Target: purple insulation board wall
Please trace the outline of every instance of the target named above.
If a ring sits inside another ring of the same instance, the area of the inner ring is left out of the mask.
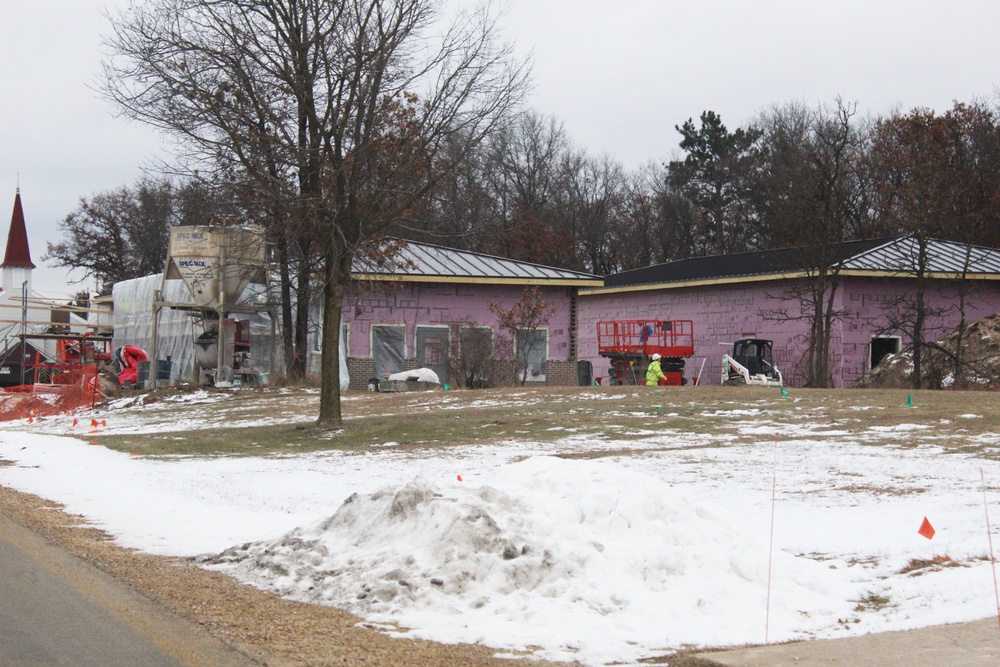
[[[625,319],[692,320],[695,337],[695,355],[686,361],[685,377],[690,383],[701,373],[700,384],[720,384],[722,354],[732,351],[732,343],[741,338],[754,336],[773,340],[775,364],[784,372],[791,360],[797,357],[808,328],[804,322],[796,319],[798,311],[782,314],[783,309],[797,308],[797,304],[782,298],[784,286],[774,282],[689,287],[633,292],[619,292],[604,294],[581,294],[579,304],[579,357],[594,363],[594,376],[608,376],[609,363],[598,355],[596,334],[598,321]],[[764,314],[784,320],[768,319]]]
[[[368,292],[347,294],[344,304],[344,319],[349,328],[349,357],[369,357],[372,353],[372,325],[404,325],[406,358],[414,358],[417,327],[448,326],[490,326],[497,332],[496,317],[490,310],[490,304],[496,302],[505,310],[514,305],[522,294],[523,286],[464,283],[425,283],[407,282],[388,287],[384,293]],[[544,301],[556,305],[556,312],[542,328],[548,332],[548,358],[558,361],[570,360],[572,350],[572,289],[565,287],[543,287],[539,287]]]
[[[598,355],[596,331],[598,321],[622,319],[691,319],[695,334],[695,353],[686,363],[685,375],[689,382],[701,373],[701,384],[720,384],[722,354],[732,351],[732,342],[750,336],[773,340],[774,361],[790,386],[801,386],[804,380],[803,367],[810,327],[809,318],[803,317],[798,299],[792,297],[797,282],[783,280],[672,288],[647,291],[581,294],[579,302],[579,358],[594,363],[594,376],[607,378],[610,363]],[[836,387],[850,386],[868,370],[871,337],[897,336],[904,348],[911,343],[905,333],[889,331],[893,305],[914,295],[914,281],[900,278],[867,278],[845,277],[835,298],[834,311],[844,312],[844,317],[833,324],[831,342],[832,372]],[[939,339],[955,328],[960,319],[958,292],[955,281],[933,281],[925,299],[934,316],[929,319],[927,340]],[[1000,311],[1000,286],[991,281],[977,281],[966,296],[966,317],[969,322]]]

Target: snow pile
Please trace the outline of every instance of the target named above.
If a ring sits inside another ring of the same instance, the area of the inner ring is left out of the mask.
[[[352,494],[334,515],[308,528],[295,529],[277,540],[247,544],[204,559],[206,564],[252,584],[298,600],[342,607],[371,621],[415,628],[406,635],[448,642],[477,642],[514,651],[537,646],[536,656],[560,660],[578,659],[594,664],[645,656],[659,647],[740,643],[762,640],[759,622],[767,597],[767,546],[713,509],[693,501],[659,480],[603,463],[538,457],[495,470],[487,485],[433,484],[420,479],[370,494]],[[772,590],[772,637],[798,638],[849,614],[852,605],[842,594],[849,568],[840,569],[783,553],[776,554],[775,571],[781,571]]]

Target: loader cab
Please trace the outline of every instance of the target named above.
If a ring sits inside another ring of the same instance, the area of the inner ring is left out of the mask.
[[[771,340],[757,339],[742,339],[735,342],[733,348],[733,360],[747,368],[751,376],[756,375],[762,375],[772,376],[774,367],[773,362],[772,348],[773,344]]]

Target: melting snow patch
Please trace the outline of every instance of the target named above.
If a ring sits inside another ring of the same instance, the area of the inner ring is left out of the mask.
[[[613,393],[596,392],[592,393],[581,393],[574,398],[579,401],[588,400],[617,400],[621,397]]]
[[[918,424],[900,424],[892,426],[875,426],[869,427],[868,431],[883,432],[900,432],[922,430],[930,428],[930,425]]]
[[[220,392],[210,393],[204,390],[199,390],[194,392],[172,396],[165,398],[163,402],[188,403],[207,403],[216,402],[229,399],[229,395],[225,392]]]

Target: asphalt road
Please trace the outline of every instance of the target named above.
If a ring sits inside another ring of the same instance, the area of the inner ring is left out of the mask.
[[[193,623],[169,613],[131,588],[113,579],[85,561],[52,544],[0,514],[0,665],[7,667],[137,667],[252,667],[260,664],[226,646]]]

